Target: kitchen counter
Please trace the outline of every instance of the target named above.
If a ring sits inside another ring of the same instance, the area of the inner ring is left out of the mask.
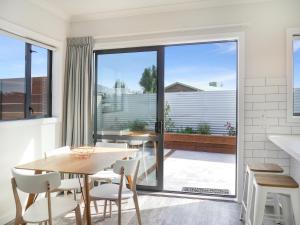
[[[294,158],[299,161],[300,161],[300,135],[269,135],[268,137],[270,141],[286,152]]]

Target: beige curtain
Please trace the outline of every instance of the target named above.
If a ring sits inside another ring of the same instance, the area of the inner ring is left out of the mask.
[[[64,88],[63,116],[62,127],[62,144],[76,147],[77,146],[92,144],[92,139],[93,125],[92,121],[93,103],[94,76],[93,69],[93,41],[92,37],[81,37],[79,38],[68,38],[67,43]]]

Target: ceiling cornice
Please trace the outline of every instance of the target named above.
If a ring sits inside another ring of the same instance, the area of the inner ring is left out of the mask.
[[[42,0],[27,0],[32,3],[60,18],[66,21],[71,22],[78,22],[95,20],[99,20],[111,18],[118,18],[134,16],[142,15],[146,15],[159,13],[181,11],[192,10],[205,8],[220,7],[228,6],[233,5],[239,5],[246,4],[267,2],[274,1],[281,1],[279,0],[225,0],[207,0],[197,1],[193,0],[182,3],[167,4],[163,4],[154,6],[148,6],[136,8],[132,8],[117,10],[105,11],[101,11],[94,13],[87,13],[75,15],[72,15],[66,12],[61,8],[50,1]]]
[[[109,11],[105,11],[94,13],[76,15],[72,15],[70,19],[72,23],[73,22],[79,22],[86,21],[99,20],[111,18],[118,18],[134,16],[142,15],[146,15],[159,13],[170,12],[182,11],[199,9],[206,8],[221,7],[225,6],[236,5],[256,3],[275,1],[276,0],[232,0],[228,1],[220,0],[206,0],[201,2],[192,1],[183,3],[169,4],[164,4],[157,6],[151,6],[136,8],[125,9],[119,10]]]

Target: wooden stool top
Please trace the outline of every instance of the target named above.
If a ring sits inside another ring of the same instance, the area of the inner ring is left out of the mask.
[[[256,172],[261,172],[278,173],[282,173],[284,171],[283,168],[276,164],[268,163],[252,163],[254,164],[249,164],[248,166],[251,171]]]
[[[286,175],[282,175],[264,174],[255,174],[255,179],[257,184],[263,186],[273,187],[290,188],[298,188],[299,186],[297,182],[291,177]]]

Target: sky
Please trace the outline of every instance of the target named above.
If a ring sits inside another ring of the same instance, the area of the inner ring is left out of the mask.
[[[0,34],[0,79],[11,78],[25,78],[25,44],[23,41],[9,37]],[[32,53],[32,77],[41,76],[47,76],[47,50],[36,46],[32,46],[32,50],[37,52]]]
[[[237,51],[236,42],[230,42],[207,43],[199,44],[171,46],[165,48],[165,87],[175,82],[179,82],[199,88],[203,90],[236,90],[236,69]],[[98,59],[98,84],[108,87],[113,87],[116,80],[123,81],[131,91],[139,92],[143,91],[139,83],[142,74],[145,68],[155,65],[157,60],[156,56],[156,52],[139,52],[137,53],[132,53],[110,54],[100,55]],[[213,87],[209,86],[209,82],[218,82],[218,87]]]
[[[207,43],[186,45],[170,46],[165,48],[165,87],[175,82],[180,82],[205,90],[234,90],[236,87],[236,63],[237,57],[236,42],[220,42],[216,43]],[[115,54],[100,55],[98,62],[98,83],[108,87],[112,87],[117,79],[123,81],[130,90],[140,92],[142,91],[139,81],[145,68],[156,65],[156,52],[142,52]],[[0,79],[11,78],[24,78],[25,68],[25,42],[0,34]],[[32,76],[45,76],[47,73],[47,50],[36,46],[32,46],[32,50],[36,51],[32,56]],[[294,40],[294,87],[300,87],[300,40]],[[213,87],[209,86],[209,82],[217,82],[219,87]]]
[[[294,63],[294,87],[299,88],[300,88],[300,39],[296,40],[295,39],[293,45],[294,57],[293,59]]]

